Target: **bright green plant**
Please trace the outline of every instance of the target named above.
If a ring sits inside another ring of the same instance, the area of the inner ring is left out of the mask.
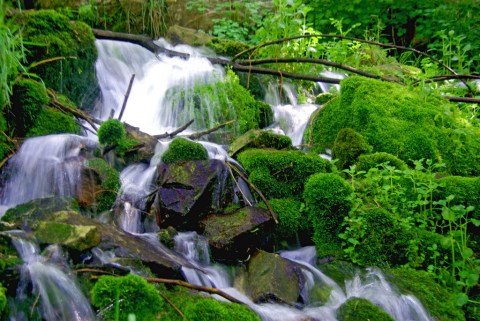
[[[118,120],[114,119],[110,119],[102,123],[97,132],[98,138],[100,143],[104,145],[109,145],[118,144],[122,140],[126,139],[126,132],[123,123]]]
[[[371,147],[366,141],[362,135],[349,128],[344,128],[339,131],[337,136],[333,144],[332,153],[332,157],[338,160],[336,164],[340,169],[346,168],[353,164],[360,155],[366,153],[370,153]]]
[[[185,138],[181,138],[177,137],[170,143],[169,147],[162,156],[162,162],[169,164],[179,161],[208,160],[208,153],[204,146],[199,143],[189,140]]]
[[[95,209],[98,214],[104,211],[109,210],[112,206],[116,198],[117,193],[120,187],[120,178],[119,174],[116,170],[109,166],[105,160],[99,158],[95,159],[88,160],[86,167],[92,170],[97,173],[101,180],[100,190],[96,192],[95,199]]]
[[[47,107],[47,108],[42,109],[35,121],[32,128],[30,128],[26,135],[26,137],[42,136],[45,135],[67,133],[76,134],[80,134],[81,129],[74,117],[52,108]]]
[[[350,298],[338,308],[337,313],[337,317],[339,321],[355,321],[359,320],[382,321],[394,321],[394,319],[386,312],[376,305],[366,299],[362,298],[354,297]]]

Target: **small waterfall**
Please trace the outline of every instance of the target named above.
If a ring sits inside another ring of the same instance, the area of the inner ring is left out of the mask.
[[[94,140],[75,135],[63,134],[61,135],[53,135],[31,138],[25,141],[17,153],[8,163],[6,182],[4,186],[0,200],[1,207],[0,218],[8,208],[35,199],[52,195],[63,196],[75,196],[79,187],[81,170],[84,160],[82,156],[83,149],[92,149],[97,145]]]
[[[40,255],[38,246],[22,237],[21,233],[13,233],[12,241],[23,261],[21,282],[17,291],[17,298],[21,300],[27,296],[26,291],[30,283],[32,286],[32,291],[34,295],[39,295],[41,304],[40,308],[41,314],[44,320],[53,321],[92,321],[96,319],[88,301],[76,285],[74,280],[69,274],[70,272],[65,270],[66,264],[63,259],[60,251],[60,247],[56,246],[49,247],[47,252],[49,258]],[[10,320],[27,320],[29,316],[13,315]],[[61,267],[50,262],[51,259],[59,261]]]

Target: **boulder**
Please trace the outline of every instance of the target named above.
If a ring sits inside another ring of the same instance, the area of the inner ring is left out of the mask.
[[[233,157],[240,152],[249,148],[270,148],[279,150],[286,149],[293,149],[291,139],[287,136],[276,134],[270,131],[267,131],[254,129],[247,132],[236,139],[233,143],[229,145],[229,155]]]
[[[304,278],[300,267],[295,263],[282,257],[278,254],[274,254],[263,251],[258,251],[249,262],[247,272],[246,291],[254,302],[267,302],[269,301],[280,302],[293,305],[297,303],[299,299],[304,286]]]
[[[40,243],[57,244],[63,245],[72,249],[80,251],[92,248],[99,244],[101,240],[97,226],[91,226],[73,225],[62,223],[43,221],[38,224],[35,234],[36,237]],[[62,212],[59,212],[58,215],[62,215]]]
[[[221,211],[227,202],[228,198],[227,192],[225,188],[228,177],[228,170],[226,166],[222,161],[216,160],[208,160],[204,161],[194,161],[176,162],[169,164],[161,164],[158,168],[159,180],[158,184],[159,188],[154,200],[154,207],[158,225],[162,227],[172,226],[178,230],[198,230],[198,222],[201,217],[209,213],[217,213]]]
[[[245,207],[228,214],[212,214],[207,216],[200,221],[200,226],[204,236],[208,238],[211,249],[212,255],[217,261],[235,262],[246,259],[259,248],[264,248],[268,247],[274,223],[270,214],[266,209],[251,207]]]

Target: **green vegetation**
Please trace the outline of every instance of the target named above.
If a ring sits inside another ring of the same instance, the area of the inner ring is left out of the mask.
[[[30,128],[26,135],[28,137],[40,136],[54,134],[68,133],[75,134],[79,134],[81,129],[76,120],[73,116],[70,116],[61,112],[56,109],[47,107],[47,108],[42,109],[38,115],[32,128]]]
[[[368,172],[371,168],[375,168],[379,164],[386,163],[390,166],[392,166],[399,170],[406,170],[408,165],[397,157],[391,154],[383,152],[377,152],[372,154],[364,154],[359,156],[355,164],[358,171],[363,171]]]
[[[101,180],[100,190],[96,193],[95,197],[96,207],[96,212],[99,213],[110,209],[115,201],[118,191],[121,185],[120,180],[119,174],[116,170],[109,166],[105,160],[97,158],[98,159],[92,159],[88,161],[86,166],[96,172],[99,176]]]
[[[362,135],[349,128],[342,128],[338,133],[336,138],[333,144],[332,151],[332,157],[338,160],[336,164],[341,169],[347,168],[354,163],[359,156],[370,151],[371,147],[366,141]]]
[[[126,132],[123,123],[116,119],[109,119],[102,123],[102,124],[99,128],[97,133],[100,144],[107,145],[117,145],[121,141],[126,138]]]
[[[5,292],[6,290],[2,285],[0,282],[0,315],[1,317],[7,305],[7,301]]]
[[[204,146],[199,143],[183,138],[176,137],[170,144],[166,152],[162,156],[162,162],[169,164],[179,161],[208,160],[208,153]]]
[[[303,203],[294,199],[282,198],[284,199],[273,199],[269,200],[269,203],[278,217],[279,223],[275,230],[275,236],[277,239],[277,243],[283,240],[293,240],[300,235],[309,230],[309,223],[307,215],[303,210]]]
[[[337,311],[337,317],[339,321],[355,321],[359,320],[380,321],[393,321],[394,319],[387,313],[379,307],[367,300],[362,298],[352,297],[342,304]]]

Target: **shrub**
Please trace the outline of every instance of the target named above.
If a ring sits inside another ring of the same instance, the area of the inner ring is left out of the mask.
[[[339,131],[335,140],[333,144],[332,151],[332,157],[338,160],[337,164],[340,169],[347,168],[355,162],[358,157],[362,154],[370,152],[371,146],[365,141],[364,137],[355,131],[349,128],[344,128]]]
[[[304,183],[311,174],[322,172],[331,172],[332,166],[330,162],[314,154],[306,154],[303,152],[294,150],[290,151],[263,150],[257,149],[250,149],[239,154],[237,158],[249,174],[249,180],[260,189],[268,199],[277,198],[291,198],[300,197],[303,191]]]
[[[93,305],[99,308],[101,315],[107,320],[128,320],[128,314],[135,314],[137,321],[150,321],[158,319],[157,316],[162,309],[164,302],[156,288],[140,277],[134,274],[130,274],[124,277],[102,276],[93,287],[91,295]],[[120,315],[116,316],[117,305]]]
[[[401,160],[397,157],[391,154],[383,152],[379,152],[371,154],[364,154],[359,156],[356,163],[357,169],[359,171],[363,171],[368,172],[371,168],[375,168],[377,165],[388,162],[388,165],[394,167],[399,170],[404,170],[408,168],[405,162]]]
[[[394,321],[394,319],[387,313],[379,307],[367,300],[362,298],[354,297],[350,298],[338,308],[337,313],[337,317],[339,321],[357,321],[361,320],[378,321]]]
[[[307,180],[303,194],[309,219],[312,223],[314,230],[314,242],[321,255],[328,254],[333,254],[338,251],[340,244],[340,240],[337,236],[341,229],[341,225],[350,210],[351,203],[348,199],[353,192],[352,187],[346,181],[336,174],[330,173],[319,173],[313,175]]]
[[[28,132],[26,136],[28,137],[41,136],[53,134],[69,133],[74,134],[80,134],[80,127],[76,121],[74,117],[65,114],[55,109],[51,108],[44,108],[39,114],[32,128]]]
[[[88,161],[86,166],[91,169],[97,172],[101,179],[101,191],[98,192],[95,197],[96,205],[96,211],[99,212],[109,210],[112,206],[116,198],[117,193],[120,187],[120,178],[119,174],[116,170],[109,166],[105,160],[97,158],[99,159],[93,159]]]
[[[176,137],[170,144],[167,150],[162,156],[162,162],[169,164],[178,161],[208,160],[208,153],[204,146],[199,143],[183,138]]]
[[[117,144],[126,138],[126,132],[123,123],[116,119],[109,119],[101,124],[97,132],[98,138],[100,143],[106,145]]]

